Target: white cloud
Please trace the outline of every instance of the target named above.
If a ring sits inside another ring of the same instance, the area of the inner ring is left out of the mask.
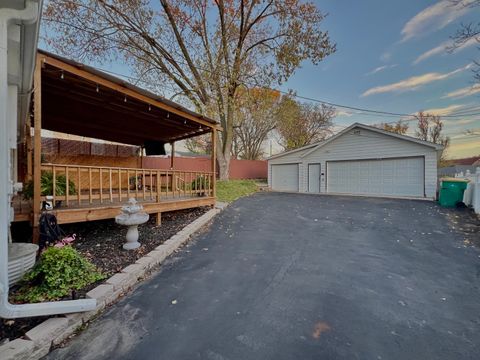
[[[446,79],[460,72],[470,68],[473,64],[469,64],[465,66],[448,73],[441,73],[435,72],[423,74],[424,75],[414,76],[398,82],[386,85],[374,87],[365,91],[361,96],[362,97],[368,96],[376,94],[392,92],[397,92],[412,91],[420,87],[429,83],[437,81]]]
[[[351,112],[341,110],[336,112],[336,116],[340,117],[341,116],[349,117],[353,116],[353,113]]]
[[[380,66],[365,74],[366,75],[372,75],[379,72],[396,67],[397,65],[398,64],[394,64],[390,65],[386,65]]]
[[[449,157],[454,158],[458,158],[476,155],[480,153],[480,142],[476,138],[462,142],[456,142],[452,138],[452,142],[448,148]],[[470,139],[469,137],[464,139]]]
[[[451,41],[445,41],[439,45],[423,53],[419,56],[413,61],[413,66],[433,56],[440,54],[446,54],[449,47],[453,45]],[[462,46],[460,46],[452,51],[454,53],[465,49],[474,45],[478,44],[477,38],[471,38],[465,42]]]
[[[433,5],[430,6],[421,11],[408,21],[403,28],[401,32],[402,38],[402,42],[406,41],[419,35],[441,29],[448,25],[453,21],[467,13],[469,11],[469,7],[462,6],[462,3],[455,6],[448,0],[442,0]]]
[[[443,53],[445,53],[447,48],[451,43],[450,41],[446,41],[435,47],[423,53],[419,56],[413,61],[413,65],[415,65],[425,60],[430,57]]]
[[[387,51],[385,52],[380,56],[380,60],[384,62],[388,62],[391,58],[392,56],[391,52]]]
[[[476,119],[442,119],[443,123],[450,128],[458,126],[462,126],[470,124],[478,120]]]
[[[470,96],[475,94],[480,93],[480,85],[473,85],[450,92],[443,96],[442,98],[461,98]]]
[[[440,108],[433,108],[424,110],[424,112],[433,115],[443,116],[452,114],[458,110],[462,109],[465,105],[451,105],[446,107]]]

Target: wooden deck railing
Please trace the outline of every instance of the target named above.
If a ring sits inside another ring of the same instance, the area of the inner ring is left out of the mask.
[[[41,164],[42,176],[46,180],[42,186],[42,200],[46,200],[47,196],[52,196],[55,206],[86,206],[94,204],[102,204],[121,203],[132,197],[140,201],[159,202],[163,199],[169,199],[202,196],[214,196],[212,172],[167,170],[94,166],[53,164]]]

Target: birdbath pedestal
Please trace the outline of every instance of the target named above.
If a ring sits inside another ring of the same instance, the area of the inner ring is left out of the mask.
[[[122,213],[114,218],[116,222],[121,225],[128,226],[128,230],[126,236],[127,242],[123,245],[123,249],[128,250],[132,250],[137,248],[141,245],[138,241],[139,235],[138,229],[138,225],[142,224],[148,221],[149,215],[144,211],[142,206],[133,198],[129,198],[128,204],[124,205],[121,209]]]

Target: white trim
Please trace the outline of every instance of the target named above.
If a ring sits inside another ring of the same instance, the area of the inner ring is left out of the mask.
[[[420,140],[409,136],[403,135],[398,134],[384,130],[374,127],[359,123],[355,123],[343,130],[326,140],[320,143],[317,143],[315,147],[301,156],[303,158],[339,137],[355,128],[361,128],[367,130],[373,131],[381,134],[390,136],[422,145],[434,148],[434,149],[439,150],[443,149],[442,145],[435,144],[431,142]]]
[[[294,153],[299,151],[308,149],[319,145],[320,143],[321,142],[317,142],[315,143],[303,146],[302,147],[287,151],[271,156],[266,159],[267,161],[270,160],[280,157],[284,156],[285,155]]]

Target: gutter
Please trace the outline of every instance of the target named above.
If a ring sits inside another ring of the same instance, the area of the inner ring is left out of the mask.
[[[14,192],[14,188],[10,170],[12,165],[10,157],[12,145],[8,138],[13,126],[16,130],[17,118],[17,107],[18,89],[14,92],[8,82],[8,27],[15,22],[24,25],[39,23],[42,1],[27,0],[24,9],[20,10],[8,8],[0,8],[0,317],[9,318],[40,316],[95,310],[96,306],[96,299],[90,299],[15,305],[8,302],[9,289],[8,274],[8,248],[11,211],[11,196]],[[34,59],[36,55],[35,48],[31,49]]]

